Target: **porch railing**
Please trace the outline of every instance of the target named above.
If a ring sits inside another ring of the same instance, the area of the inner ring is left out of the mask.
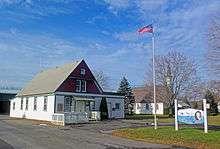
[[[65,124],[65,123],[64,119],[65,121],[64,114],[56,113],[57,114],[53,114],[52,117],[52,123],[56,125],[60,125],[64,126]]]
[[[88,113],[84,112],[70,112],[66,113],[56,113],[52,115],[52,123],[58,125],[72,124],[77,123],[85,123],[89,122],[89,120]]]
[[[99,111],[91,111],[90,114],[90,120],[94,120],[98,121],[101,120],[100,113]]]

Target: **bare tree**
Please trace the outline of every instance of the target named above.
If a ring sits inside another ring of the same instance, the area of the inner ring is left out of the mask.
[[[198,101],[204,98],[205,92],[207,91],[207,87],[205,83],[203,82],[198,81],[198,82],[189,89],[187,91],[184,96],[189,100],[192,101]]]
[[[102,88],[102,89],[106,91],[106,90],[110,90],[110,87],[109,83],[110,77],[106,75],[103,71],[94,71],[94,75],[99,84]]]
[[[220,76],[220,17],[215,17],[211,22],[209,27],[208,40],[208,45],[209,47],[206,55],[208,62],[210,70],[218,77]]]
[[[212,93],[213,91],[213,93],[216,97],[216,102],[220,102],[220,81],[214,80],[212,80],[208,82],[207,85],[207,89],[205,90],[210,90]]]
[[[193,60],[181,53],[176,51],[171,51],[167,53],[169,54],[164,55],[160,55],[156,56],[155,67],[156,75],[156,79],[157,85],[163,86],[167,90],[165,91],[157,93],[160,94],[164,94],[160,96],[163,96],[167,98],[163,101],[171,108],[169,109],[173,109],[174,101],[174,99],[177,99],[184,96],[196,85],[199,80],[196,74],[198,68],[196,64]],[[147,76],[152,76],[151,73]],[[151,67],[152,69],[152,64]]]

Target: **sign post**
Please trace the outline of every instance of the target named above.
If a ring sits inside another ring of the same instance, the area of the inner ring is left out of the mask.
[[[204,118],[204,132],[207,133],[208,133],[208,129],[207,116],[207,108],[206,99],[203,99],[203,104]]]
[[[178,104],[177,99],[174,100],[175,104],[174,102],[175,106],[175,130],[178,131]]]
[[[178,111],[178,103],[176,99],[174,100],[175,102],[175,130],[178,131],[178,122],[186,124],[192,124],[190,125],[200,124],[204,125],[204,133],[208,133],[208,129],[207,112],[207,106],[206,99],[203,99],[203,110],[194,109],[190,108],[184,109],[179,109]]]

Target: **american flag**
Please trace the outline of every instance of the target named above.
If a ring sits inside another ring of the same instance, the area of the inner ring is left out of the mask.
[[[139,33],[143,33],[148,32],[149,33],[153,33],[153,25],[151,23],[150,25],[142,27],[142,28],[138,30]]]

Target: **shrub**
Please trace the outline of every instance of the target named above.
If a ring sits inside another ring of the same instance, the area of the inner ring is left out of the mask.
[[[100,104],[100,114],[101,120],[105,120],[108,119],[108,110],[106,98],[103,97]]]

